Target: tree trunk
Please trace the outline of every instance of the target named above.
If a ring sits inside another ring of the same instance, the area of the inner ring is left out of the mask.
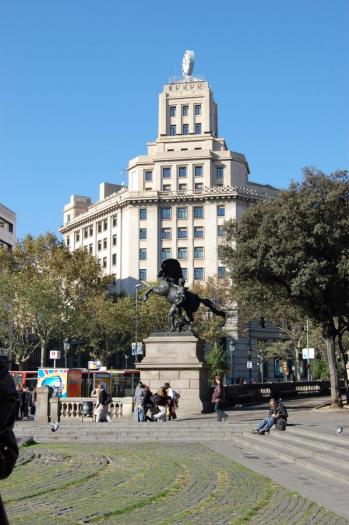
[[[326,342],[327,356],[330,374],[331,392],[331,397],[332,407],[337,408],[343,408],[343,407],[339,385],[338,373],[335,354],[335,335],[330,335],[325,338]]]
[[[42,340],[40,349],[41,347],[40,363],[40,367],[43,368],[45,367],[45,362],[46,342]]]
[[[301,381],[301,374],[300,357],[301,347],[300,349],[300,344],[297,344],[295,347],[295,365],[296,381],[299,382]]]
[[[349,385],[347,371],[346,367],[347,363],[347,357],[343,346],[342,335],[343,334],[339,334],[338,337],[338,345],[340,358],[343,371],[343,376],[346,394],[347,403],[349,403]]]

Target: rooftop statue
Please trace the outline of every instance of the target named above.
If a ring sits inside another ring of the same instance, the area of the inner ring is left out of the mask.
[[[225,319],[226,315],[224,311],[217,309],[211,300],[203,298],[192,292],[185,286],[185,282],[180,264],[177,259],[167,259],[162,262],[160,271],[158,275],[160,279],[159,286],[150,288],[145,292],[143,300],[146,301],[152,292],[164,297],[171,305],[168,315],[171,332],[180,332],[184,330],[189,330],[194,319],[193,315],[202,303],[212,311],[215,315],[218,315]]]
[[[184,77],[191,76],[193,71],[195,59],[195,56],[194,51],[190,50],[186,50],[184,53],[182,61],[182,69],[183,75]]]

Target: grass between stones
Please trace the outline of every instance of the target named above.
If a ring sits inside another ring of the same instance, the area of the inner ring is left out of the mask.
[[[1,483],[1,492],[12,525],[49,525],[59,523],[63,525],[95,524],[110,525],[184,525],[188,524],[213,525],[273,524],[302,525],[348,525],[347,521],[293,493],[275,484],[270,480],[199,444],[142,443],[137,445],[75,444],[34,445],[22,449],[18,464],[11,477]]]

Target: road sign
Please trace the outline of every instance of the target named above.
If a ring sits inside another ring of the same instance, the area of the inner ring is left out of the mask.
[[[303,348],[302,351],[302,358],[305,359],[314,359],[315,355],[315,349],[313,348]]]
[[[88,370],[98,370],[100,367],[100,362],[96,361],[88,361]]]
[[[60,359],[61,355],[61,352],[56,350],[51,350],[50,353],[50,359],[57,360],[55,359]]]
[[[247,361],[247,369],[252,369],[253,364],[252,361]]]

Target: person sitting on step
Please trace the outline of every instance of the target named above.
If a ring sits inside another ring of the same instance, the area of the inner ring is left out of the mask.
[[[285,406],[280,401],[278,402],[272,397],[269,402],[270,408],[268,416],[264,418],[253,432],[253,433],[263,435],[267,432],[267,434],[275,423],[276,425],[277,420],[281,418],[287,420],[288,415]]]

